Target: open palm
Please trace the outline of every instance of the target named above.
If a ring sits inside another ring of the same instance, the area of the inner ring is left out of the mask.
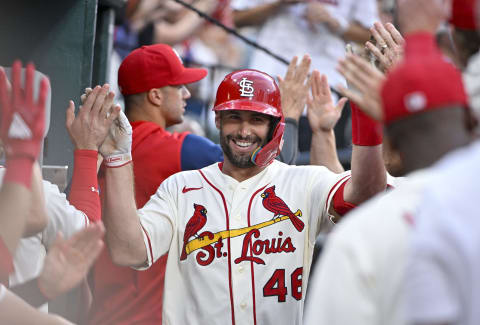
[[[344,106],[347,100],[346,98],[341,98],[336,105],[333,102],[327,78],[325,75],[321,75],[319,71],[314,70],[311,76],[310,82],[311,88],[311,97],[308,98],[307,103],[307,115],[312,132],[321,131],[329,131],[333,129],[340,118]]]
[[[79,284],[86,274],[103,247],[103,243],[101,239],[104,233],[104,228],[101,222],[100,223],[90,224],[84,229],[76,233],[69,239],[65,240],[61,234],[57,235],[57,239],[54,244],[49,250],[45,260],[44,266],[39,278],[38,284],[43,293],[49,298],[52,299],[61,294],[66,292]]]

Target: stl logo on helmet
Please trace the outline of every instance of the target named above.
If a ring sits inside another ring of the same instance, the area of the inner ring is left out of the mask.
[[[254,94],[253,81],[249,80],[245,77],[239,82],[240,88],[241,86],[240,92],[240,96],[243,97],[253,97]]]

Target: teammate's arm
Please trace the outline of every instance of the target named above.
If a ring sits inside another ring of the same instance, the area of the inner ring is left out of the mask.
[[[45,206],[45,201],[43,189],[42,178],[41,172],[38,163],[34,163],[33,168],[32,180],[31,185],[31,199],[32,199],[29,213],[28,213],[24,232],[22,237],[27,237],[32,236],[44,230],[47,225],[48,221],[48,217]]]
[[[376,194],[386,189],[386,172],[382,156],[382,144],[378,145],[369,146],[353,145],[351,164],[351,179],[346,183],[343,200],[357,205],[367,200]]]
[[[41,82],[38,101],[34,99],[33,93],[34,85],[34,67],[32,63],[27,66],[25,76],[25,86],[22,86],[21,77],[21,63],[17,60],[12,66],[12,86],[10,87],[4,70],[0,68],[0,106],[1,112],[0,135],[6,149],[7,169],[0,192],[0,237],[9,251],[13,255],[19,240],[25,230],[26,218],[31,202],[31,185],[34,163],[39,156],[45,125],[45,104],[49,86],[48,78],[43,78]],[[23,120],[23,124],[19,124],[18,120]],[[13,119],[14,114],[19,118]],[[24,132],[18,132],[23,128]]]
[[[105,193],[105,212],[103,220],[106,228],[106,238],[108,247],[113,261],[117,264],[127,266],[141,266],[147,264],[147,250],[144,242],[142,229],[139,217],[137,213],[134,197],[134,189],[132,164],[128,164],[117,168],[106,168],[105,176],[106,180]]]
[[[90,221],[96,221],[100,219],[101,210],[100,205],[100,199],[98,193],[97,168],[97,152],[109,133],[110,128],[119,113],[114,104],[114,93],[109,91],[109,85],[106,84],[101,87],[97,86],[81,98],[82,104],[76,116],[74,101],[70,101],[69,106],[66,112],[66,127],[68,132],[75,147],[74,158],[74,171],[72,179],[72,186],[69,197],[69,201],[79,210],[83,211],[88,217]]]
[[[331,92],[326,75],[321,75],[319,71],[314,70],[310,79],[311,91],[311,95],[307,102],[307,115],[312,132],[312,139],[310,155],[310,163],[313,165],[322,165],[337,173],[341,173],[345,170],[338,159],[334,128],[340,117],[346,101],[344,97],[335,106],[331,97]]]

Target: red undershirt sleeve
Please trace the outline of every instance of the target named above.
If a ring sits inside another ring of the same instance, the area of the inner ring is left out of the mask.
[[[344,182],[338,189],[335,193],[332,199],[332,204],[334,209],[338,214],[342,216],[351,211],[352,209],[356,207],[356,205],[352,203],[344,201],[344,189],[347,182]]]
[[[92,223],[101,219],[101,209],[98,186],[97,173],[97,156],[98,152],[94,150],[75,150],[74,155],[74,167],[72,179],[72,183],[69,198],[69,202],[77,209],[85,213],[88,218]]]

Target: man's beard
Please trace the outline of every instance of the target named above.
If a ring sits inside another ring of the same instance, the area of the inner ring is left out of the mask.
[[[250,168],[255,166],[251,159],[252,152],[245,154],[235,154],[231,148],[228,144],[232,139],[260,144],[260,147],[262,147],[266,144],[266,140],[262,141],[258,136],[249,136],[245,137],[228,135],[226,137],[220,130],[220,144],[224,154],[233,165],[238,168]]]

